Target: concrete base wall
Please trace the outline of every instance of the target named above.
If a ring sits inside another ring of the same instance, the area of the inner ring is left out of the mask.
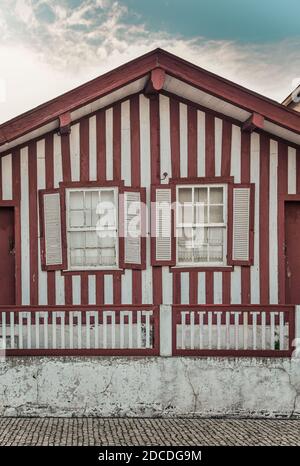
[[[97,358],[83,358],[15,357],[0,361],[0,415],[5,416],[241,416],[255,417],[300,416],[300,367],[298,359],[206,358],[168,358],[164,357],[148,358],[101,357]]]

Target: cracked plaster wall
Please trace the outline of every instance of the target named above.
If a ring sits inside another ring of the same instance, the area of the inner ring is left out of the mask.
[[[298,359],[211,358],[173,357],[140,358],[110,357],[94,358],[90,357],[80,358],[13,357],[0,362],[0,415],[5,416],[128,416],[268,416],[300,416],[300,366]]]

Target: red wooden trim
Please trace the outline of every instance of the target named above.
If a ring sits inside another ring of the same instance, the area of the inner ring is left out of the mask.
[[[13,140],[58,118],[61,114],[62,107],[65,112],[72,111],[97,99],[145,75],[159,66],[169,74],[203,91],[220,98],[248,111],[259,113],[269,120],[299,134],[299,115],[294,111],[251,91],[202,69],[160,49],[157,49],[91,81],[5,123],[0,126],[0,144]]]
[[[152,267],[152,282],[153,280],[152,287],[153,303],[156,305],[162,304],[163,300],[162,277],[162,268],[160,267]]]
[[[241,183],[250,183],[250,148],[251,138],[249,132],[242,132],[241,135]],[[241,300],[242,304],[251,303],[251,274],[250,267],[244,266],[241,269]]]
[[[180,143],[179,110],[179,104],[177,100],[170,98],[170,133],[171,155],[171,160],[172,178],[180,178]]]
[[[81,122],[79,127],[80,137],[80,181],[84,182],[89,180],[89,118],[85,117]]]
[[[215,118],[210,114],[206,113],[205,116],[205,171],[206,177],[214,177],[215,173]]]
[[[80,270],[61,270],[61,275],[68,277],[77,276],[81,276],[85,274],[91,275],[95,275],[97,277],[103,275],[112,275],[115,277],[119,275],[120,273],[122,274],[126,272],[122,269],[120,268],[116,268],[114,269],[94,269],[84,270],[86,269]]]
[[[9,349],[5,351],[6,356],[12,357],[17,356],[66,356],[70,357],[75,356],[84,356],[88,357],[93,356],[132,356],[130,357],[139,356],[147,357],[159,356],[159,348],[154,348],[128,349],[19,349]]]
[[[12,175],[13,189],[14,209],[15,249],[15,284],[16,288],[15,293],[15,300],[16,304],[20,304],[22,302],[21,279],[21,233],[20,210],[20,204],[21,192],[20,179],[21,181],[20,172],[20,150],[15,150],[12,154]]]
[[[278,189],[278,270],[279,278],[278,276],[279,286],[279,303],[285,303],[285,241],[285,202],[300,202],[300,194],[289,194],[279,193]]]
[[[124,181],[122,180],[103,180],[99,181],[70,181],[66,182],[64,181],[59,183],[60,190],[61,189],[72,188],[90,188],[88,187],[95,188],[108,187],[123,188],[124,186]]]
[[[3,207],[15,207],[19,205],[19,200],[0,200],[0,206]]]
[[[175,179],[177,178],[170,178],[169,181],[170,185],[176,184],[180,185],[185,184],[220,184],[233,183],[234,181],[234,177],[228,176],[209,176],[205,177],[197,177],[181,178]],[[166,185],[161,185],[164,186]]]
[[[45,138],[45,169],[46,189],[54,189],[54,161],[53,134],[48,133]],[[55,275],[55,271],[48,271],[47,276],[47,300],[48,304],[54,305],[56,302],[56,292]]]
[[[146,237],[147,233],[146,229],[147,223],[146,200],[146,188],[123,187],[119,192],[120,197],[119,198],[119,267],[123,269],[146,269]],[[124,233],[125,235],[124,226],[124,194],[127,192],[136,192],[140,194],[141,210],[141,239],[140,237],[141,245],[141,264],[136,264],[125,262],[125,240]]]
[[[223,124],[222,125],[222,149],[221,172],[221,176],[224,177],[230,176],[231,166],[231,150],[232,130],[232,126],[231,122],[227,121],[226,119],[222,119]]]
[[[234,270],[234,266],[230,265],[232,266],[186,266],[188,267],[180,266],[170,266],[168,270],[172,273],[183,272],[230,272]]]
[[[68,112],[61,114],[59,117],[59,133],[60,135],[69,134],[71,130],[71,116],[70,112]]]
[[[2,200],[2,158],[0,158],[0,200]]]
[[[121,304],[121,281],[122,273],[124,273],[124,271],[119,271],[118,273],[114,275],[113,280],[113,303],[119,305]]]
[[[62,198],[63,197],[60,189],[56,188],[57,189],[44,189],[38,191],[39,201],[40,230],[40,244],[41,262],[41,266],[42,270],[46,271],[57,270],[62,270],[66,264],[64,254],[65,235],[64,232],[64,212],[62,204],[63,203]],[[62,232],[61,230],[62,238],[63,256],[63,260],[61,264],[57,265],[46,265],[45,246],[45,239],[44,232],[45,228],[44,209],[44,194],[52,194],[54,193],[59,193],[61,201],[61,210]]]
[[[250,132],[250,133],[259,128],[260,129],[264,129],[264,117],[261,115],[254,112],[247,120],[243,123],[242,130],[246,132]]]
[[[208,304],[212,304],[214,301],[214,275],[212,270],[208,270],[210,271],[206,271],[205,276],[205,285],[206,303]]]
[[[157,183],[158,185],[160,182],[160,131],[159,108],[159,97],[150,101],[150,140],[151,162],[150,160],[151,166],[151,183],[153,184]]]
[[[210,356],[225,357],[229,356],[266,357],[291,357],[293,350],[293,341],[295,337],[295,307],[291,305],[253,305],[249,304],[245,305],[216,305],[212,304],[200,305],[172,305],[172,356]],[[286,321],[289,325],[289,350],[236,350],[232,349],[228,350],[206,349],[177,349],[176,343],[177,335],[176,327],[181,321],[181,311],[192,311],[197,312],[202,310],[207,311],[212,314],[217,311],[238,311],[242,313],[248,313],[252,311],[265,312],[267,313],[267,319],[270,312],[275,311],[283,311],[288,317]]]
[[[197,304],[198,300],[198,271],[196,270],[191,270],[193,271],[189,271],[189,303],[192,304]]]
[[[288,184],[288,147],[284,144],[278,144],[278,214],[278,303],[285,303],[285,236],[284,225],[285,217],[284,206],[284,202],[281,202],[284,196],[287,196]]]
[[[20,304],[22,299],[21,294],[21,234],[20,215],[20,211],[19,200],[0,200],[0,207],[14,207],[14,223],[15,245],[15,298],[16,306]],[[13,193],[16,194],[16,187],[13,183]],[[16,174],[15,169],[13,164],[13,174]],[[15,158],[16,162],[18,159],[18,155]]]
[[[180,304],[181,302],[181,273],[179,272],[175,272],[172,277],[173,281],[172,280],[173,286],[173,304]]]
[[[29,181],[29,230],[30,272],[30,304],[38,304],[38,231],[37,224],[38,220],[37,211],[38,207],[37,202],[37,162],[36,143],[30,143],[28,147]]]
[[[48,133],[45,138],[45,167],[46,189],[52,189],[54,186],[54,161],[53,154],[54,156],[53,149],[53,135],[50,133]]]
[[[155,210],[156,196],[156,189],[167,189],[171,190],[171,202],[174,203],[174,198],[176,194],[174,189],[174,185],[162,184],[152,185],[151,188],[151,236],[150,240],[151,246],[151,266],[174,266],[176,263],[176,240],[174,232],[175,223],[175,216],[174,211],[172,208],[171,217],[171,235],[172,233],[171,242],[171,260],[167,261],[160,261],[156,260],[156,214]]]
[[[221,165],[221,176],[223,177],[230,176],[231,168],[231,152],[232,130],[232,123],[226,119],[222,118],[222,142]],[[223,272],[222,275],[222,303],[230,304],[231,300],[231,274]]]
[[[157,67],[157,55],[155,50],[149,53],[115,69],[64,94],[21,115],[8,121],[0,126],[0,144],[17,138],[52,121],[56,120],[61,114],[61,108],[66,112],[72,111],[112,92],[148,74],[148,72]]]
[[[256,357],[254,358],[265,357],[276,358],[291,357],[292,353],[292,350],[236,350],[232,349],[228,350],[216,350],[218,349],[210,350],[202,350],[180,349],[176,349],[175,350],[173,346],[172,356],[187,356],[191,357],[195,356],[208,357]]]
[[[81,304],[86,305],[89,303],[88,290],[88,275],[89,275],[87,271],[85,271],[80,275],[81,277],[80,282],[81,294],[80,292],[81,300]]]
[[[203,91],[220,98],[247,111],[259,113],[272,122],[295,132],[299,134],[299,114],[292,110],[287,108],[276,102],[241,86],[205,70],[165,51],[159,51],[159,65],[166,70],[167,74],[175,77]]]
[[[160,183],[160,130],[159,97],[150,100],[150,131],[151,171],[151,185],[158,184]],[[153,304],[160,304],[163,302],[162,281],[162,271],[161,267],[152,267],[152,288]],[[151,265],[152,263],[153,248],[152,237],[150,233],[150,237]],[[150,205],[152,198],[152,189],[151,187],[150,196]],[[152,232],[152,219],[151,217],[150,228]],[[152,217],[152,212],[149,213]]]
[[[104,274],[98,274],[100,273],[96,274],[96,304],[99,305],[103,305],[104,303]]]
[[[140,186],[140,117],[139,98],[138,94],[130,98],[130,130],[131,152],[131,182],[132,186]]]
[[[96,115],[96,133],[97,167],[97,181],[104,181],[106,178],[106,115],[104,110],[100,110]]]
[[[70,138],[69,134],[65,134],[61,136],[61,147],[62,163],[63,179],[66,181],[71,181],[71,170],[70,149]]]
[[[225,304],[230,304],[231,300],[231,274],[223,271],[222,276],[222,303]]]
[[[154,96],[156,96],[158,92],[162,90],[165,82],[165,71],[160,68],[156,68],[151,71],[151,73],[150,77],[144,89],[144,95],[151,98]]]
[[[245,266],[249,266],[253,264],[254,256],[254,218],[255,196],[255,184],[251,183],[242,183],[238,184],[234,184],[228,185],[228,217],[227,240],[227,265]],[[232,256],[233,246],[233,189],[238,187],[245,188],[250,188],[250,204],[249,239],[249,260],[247,261],[233,260]]]
[[[113,108],[113,180],[121,180],[121,103],[116,103]]]
[[[261,276],[260,285],[260,304],[267,304],[269,301],[269,177],[270,155],[270,140],[265,136],[260,136],[260,163],[259,202],[260,206],[259,213],[259,250],[260,272]]]
[[[300,148],[298,148],[296,152],[296,190],[297,194],[300,194]]]
[[[291,202],[296,201],[294,202],[299,202],[300,200],[300,194],[280,194],[279,197],[279,202],[287,202],[285,201]]]
[[[188,177],[193,177],[197,176],[197,110],[190,106],[189,105],[187,109],[188,115],[187,113],[188,129]],[[172,171],[173,178],[174,176]]]

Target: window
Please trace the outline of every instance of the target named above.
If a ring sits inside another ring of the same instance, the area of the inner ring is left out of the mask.
[[[70,270],[101,269],[118,267],[118,233],[117,228],[118,222],[117,215],[118,195],[117,188],[106,188],[66,189],[67,229],[68,265]]]
[[[177,186],[176,237],[177,265],[184,266],[222,266],[226,265],[226,258],[227,216],[227,185],[185,185]]]

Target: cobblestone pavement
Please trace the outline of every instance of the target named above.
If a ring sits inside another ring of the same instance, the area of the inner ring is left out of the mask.
[[[300,420],[275,420],[267,419],[263,420],[211,419],[166,419],[148,418],[144,419],[128,418],[0,418],[0,445],[94,445],[98,446],[105,445],[144,445],[156,445],[160,446],[177,445],[294,445],[300,445]]]

